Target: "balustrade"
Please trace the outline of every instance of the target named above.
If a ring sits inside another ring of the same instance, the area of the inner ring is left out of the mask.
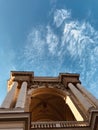
[[[32,122],[31,125],[32,130],[33,128],[37,129],[44,128],[61,128],[74,127],[85,127],[89,126],[89,123],[86,121],[57,121],[53,122]]]

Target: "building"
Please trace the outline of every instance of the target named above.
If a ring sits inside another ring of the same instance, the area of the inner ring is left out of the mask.
[[[82,86],[80,81],[79,78],[79,74],[61,73],[60,73],[58,77],[36,77],[33,72],[19,71],[12,71],[10,77],[8,81],[8,92],[0,108],[0,130],[39,130],[48,129],[48,130],[52,129],[57,130],[55,129],[62,130],[98,130],[98,100]]]

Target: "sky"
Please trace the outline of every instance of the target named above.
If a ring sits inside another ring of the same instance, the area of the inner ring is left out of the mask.
[[[10,76],[10,71],[34,71],[34,76],[58,76],[60,72],[69,73],[76,73],[80,74],[80,79],[84,87],[90,92],[98,99],[98,0],[0,0],[0,105],[7,93],[7,81]]]

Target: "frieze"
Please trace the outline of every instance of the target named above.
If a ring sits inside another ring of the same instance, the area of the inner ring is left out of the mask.
[[[40,88],[55,88],[64,90],[65,88],[65,86],[61,83],[46,83],[42,82],[44,83],[38,82],[33,83],[30,87],[30,89],[33,88],[33,89]]]

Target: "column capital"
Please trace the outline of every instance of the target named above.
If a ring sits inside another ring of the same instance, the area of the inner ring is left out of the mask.
[[[22,83],[22,87],[23,85],[27,86],[27,81],[23,81]]]
[[[34,72],[26,71],[11,71],[10,78],[8,81],[9,86],[11,84],[12,84],[13,81],[17,81],[19,84],[20,87],[22,83],[22,82],[27,81],[29,84],[32,83],[32,82],[34,78]]]
[[[64,84],[66,88],[68,87],[68,83],[73,83],[75,86],[77,83],[81,83],[79,79],[80,75],[79,74],[67,73],[61,73],[60,75],[60,79],[63,84]]]

